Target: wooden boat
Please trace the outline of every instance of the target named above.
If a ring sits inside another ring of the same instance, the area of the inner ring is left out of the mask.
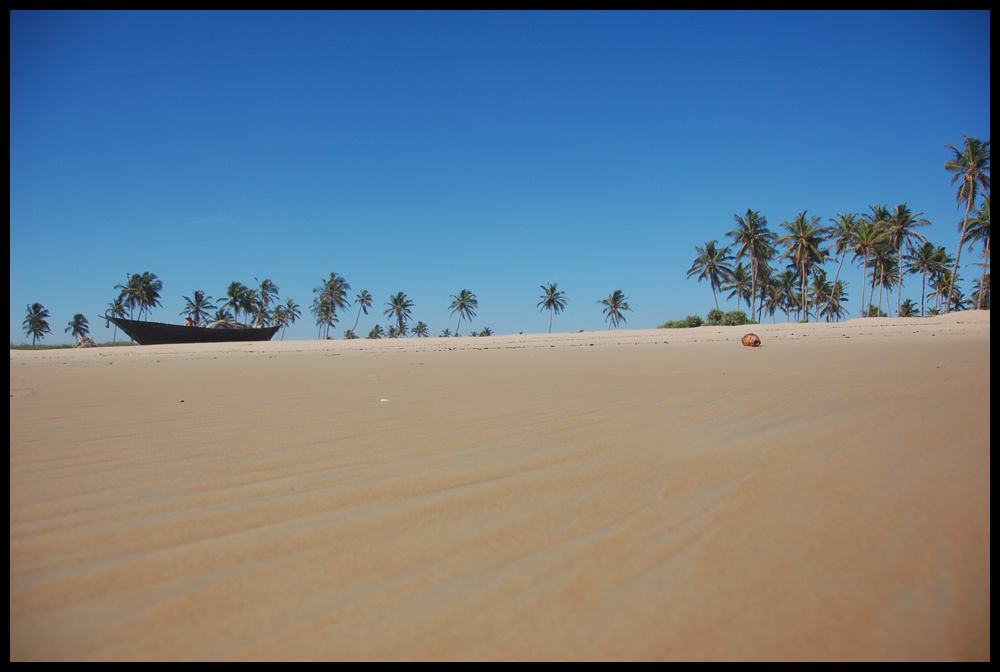
[[[281,326],[257,328],[236,323],[218,322],[208,326],[187,326],[125,319],[105,315],[106,319],[114,324],[140,345],[178,344],[185,343],[212,343],[250,341],[269,341]]]

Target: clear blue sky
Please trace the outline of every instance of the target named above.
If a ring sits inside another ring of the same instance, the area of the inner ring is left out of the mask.
[[[966,135],[990,139],[990,17],[987,13],[10,13],[10,341],[22,343],[25,305],[39,301],[51,312],[49,343],[70,342],[62,330],[75,312],[88,316],[97,340],[111,339],[100,318],[128,273],[151,271],[164,282],[163,303],[151,319],[181,322],[182,297],[200,289],[219,299],[230,282],[269,278],[302,307],[303,317],[285,338],[313,338],[312,289],[333,270],[375,297],[378,310],[361,320],[358,333],[388,322],[380,305],[401,290],[415,303],[413,318],[428,323],[433,335],[456,325],[448,310],[452,295],[467,287],[479,297],[479,311],[470,328],[505,333],[546,331],[549,317],[536,309],[543,283],[558,282],[570,300],[554,331],[606,328],[597,300],[621,288],[630,299],[627,327],[646,328],[712,307],[710,287],[685,278],[699,244],[726,236],[735,214],[758,209],[775,229],[801,211],[824,218],[906,202],[934,224],[921,232],[954,254],[961,215],[944,163]],[[845,270],[852,316],[859,312],[861,269]],[[909,277],[903,295],[919,300],[919,280]],[[340,319],[336,335],[354,324],[354,312]]]

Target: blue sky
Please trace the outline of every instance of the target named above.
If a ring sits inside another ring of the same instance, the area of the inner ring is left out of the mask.
[[[557,282],[570,300],[553,331],[607,328],[597,301],[619,288],[631,299],[627,327],[646,328],[713,307],[710,287],[685,278],[699,244],[726,236],[735,214],[758,209],[776,230],[802,210],[823,218],[906,202],[933,223],[921,232],[954,254],[961,215],[944,163],[966,135],[990,139],[990,13],[10,13],[10,341],[22,343],[25,305],[39,301],[51,312],[49,343],[70,342],[62,330],[76,312],[88,316],[98,341],[112,337],[99,318],[129,272],[155,272],[165,288],[152,320],[179,322],[184,296],[200,289],[219,299],[230,282],[269,278],[302,307],[303,317],[285,338],[314,338],[311,291],[333,270],[374,296],[378,310],[360,320],[359,333],[388,322],[381,304],[403,290],[434,335],[457,322],[448,309],[452,295],[466,288],[478,295],[479,311],[470,328],[505,333],[546,331],[549,317],[536,309],[543,283]],[[852,317],[860,311],[861,268],[845,268]],[[902,296],[919,300],[920,280],[909,277]],[[976,254],[963,253],[964,276],[971,280]],[[336,335],[354,324],[354,312],[341,318]]]

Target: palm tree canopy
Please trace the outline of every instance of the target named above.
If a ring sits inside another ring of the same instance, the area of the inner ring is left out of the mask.
[[[191,315],[195,324],[200,324],[206,321],[211,311],[215,310],[216,306],[212,302],[212,297],[200,290],[195,290],[191,299],[187,296],[181,296],[185,301],[185,308],[179,315]]]
[[[983,142],[977,139],[965,136],[965,144],[961,151],[951,144],[945,146],[953,151],[953,157],[945,163],[945,169],[949,172],[953,173],[952,184],[961,181],[956,197],[959,204],[966,203],[971,208],[975,201],[979,191],[989,192],[990,186],[990,141]]]
[[[827,257],[826,252],[820,247],[825,240],[825,228],[819,225],[819,217],[807,218],[807,211],[800,212],[792,223],[783,222],[781,226],[788,230],[788,234],[778,239],[777,243],[785,245],[786,251],[781,258],[788,259],[799,269],[812,267],[825,261]]]
[[[564,310],[568,301],[565,295],[565,291],[557,291],[557,283],[552,283],[547,286],[543,285],[539,287],[544,290],[536,307],[539,307],[541,312],[548,310],[557,315]]]

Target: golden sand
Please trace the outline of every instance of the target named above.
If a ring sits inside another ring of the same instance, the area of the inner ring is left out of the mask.
[[[10,353],[10,659],[869,659],[990,659],[990,314],[968,313],[923,320],[858,320],[838,325],[754,325],[764,347],[742,348],[743,327],[448,339],[138,347]]]

